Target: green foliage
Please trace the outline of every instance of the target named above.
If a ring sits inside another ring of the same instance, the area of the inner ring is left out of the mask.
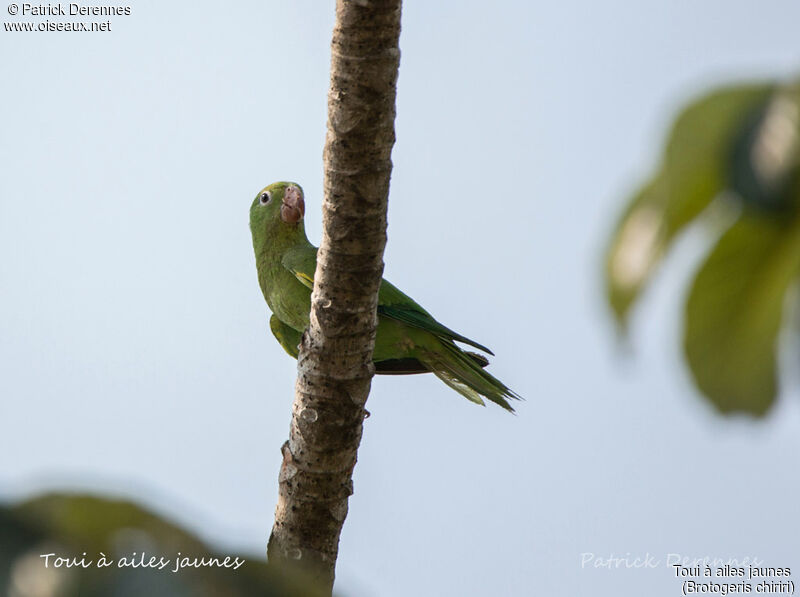
[[[105,597],[109,595],[244,597],[259,595],[266,597],[311,597],[318,595],[296,579],[289,580],[268,567],[263,559],[247,557],[232,553],[217,553],[193,535],[132,503],[83,495],[50,494],[12,506],[0,506],[0,591],[15,595],[50,595],[54,597]],[[217,558],[220,563],[229,555],[230,561],[227,567],[215,564],[194,567],[190,564],[175,571],[175,563],[179,556],[191,563],[197,558]],[[129,562],[149,561],[150,557],[170,559],[169,564],[162,567],[132,566]],[[56,566],[55,557],[92,562],[88,567],[67,565],[63,562]],[[100,553],[106,557],[111,565],[98,567]],[[45,564],[42,554],[55,554]],[[243,562],[234,570],[236,558]]]
[[[712,93],[686,108],[676,121],[669,136],[662,164],[652,179],[645,184],[630,203],[617,227],[606,262],[608,296],[619,324],[625,327],[629,311],[679,232],[703,211],[725,187],[725,165],[727,154],[743,118],[755,107],[764,103],[773,89],[770,84],[721,89]]]
[[[800,217],[785,224],[770,217],[745,214],[724,234],[698,272],[690,290],[686,310],[684,341],[686,357],[698,387],[724,412],[746,411],[758,415],[764,414],[772,403],[776,392],[776,342],[782,316],[784,297],[800,266]]]
[[[736,203],[741,213],[729,230],[721,237],[698,272],[688,296],[684,330],[685,355],[696,384],[720,411],[763,415],[773,402],[777,391],[776,345],[786,294],[800,269],[800,235],[798,229],[800,194],[800,92],[797,85],[754,84],[719,89],[690,105],[679,115],[668,138],[661,166],[630,202],[614,232],[606,259],[606,295],[621,330],[626,331],[630,311],[679,233],[704,213],[709,204],[720,196]]]

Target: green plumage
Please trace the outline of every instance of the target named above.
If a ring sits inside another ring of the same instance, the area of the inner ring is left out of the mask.
[[[489,363],[482,355],[462,350],[455,342],[467,344],[489,354],[493,354],[489,349],[457,333],[438,322],[422,307],[386,280],[382,280],[378,298],[378,326],[373,357],[377,374],[403,374],[432,372],[448,385],[473,402],[484,404],[483,397],[513,412],[508,399],[519,399],[518,395],[482,368]],[[270,328],[287,353],[296,358],[302,333],[308,326],[317,250],[307,239],[303,226],[304,204],[302,190],[296,183],[278,182],[264,188],[256,197],[250,209],[250,224],[260,287],[273,314],[270,319]]]

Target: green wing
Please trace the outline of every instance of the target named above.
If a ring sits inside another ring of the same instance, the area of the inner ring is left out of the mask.
[[[412,327],[427,331],[438,337],[453,341],[457,341],[470,345],[491,355],[495,354],[486,347],[448,328],[437,321],[422,307],[392,284],[384,279],[381,283],[378,300],[378,314],[401,322]],[[312,290],[316,263],[317,249],[311,245],[299,247],[287,251],[282,260],[283,266],[293,273],[297,279],[307,287]]]
[[[317,248],[310,244],[306,246],[292,248],[287,251],[281,261],[283,266],[295,275],[298,280],[309,289],[313,289],[313,281],[316,268],[316,260]]]
[[[458,341],[472,346],[489,354],[494,354],[490,349],[448,328],[437,321],[424,309],[412,299],[406,295],[396,287],[384,279],[379,292],[379,298],[378,313],[406,324],[429,332],[443,339]]]

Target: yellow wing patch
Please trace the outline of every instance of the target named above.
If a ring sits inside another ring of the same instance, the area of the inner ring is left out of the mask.
[[[309,244],[307,246],[303,246],[288,250],[281,260],[283,266],[287,269],[305,286],[310,289],[313,289],[313,279],[316,266],[316,248]]]
[[[298,280],[310,289],[313,289],[313,277],[309,276],[302,272],[297,271],[292,272]]]

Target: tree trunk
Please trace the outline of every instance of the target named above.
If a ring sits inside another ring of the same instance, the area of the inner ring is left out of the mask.
[[[352,477],[366,413],[365,406],[374,370],[372,359],[377,321],[377,296],[383,269],[383,252],[386,241],[386,214],[394,136],[395,97],[398,70],[401,0],[337,0],[336,19],[332,43],[331,80],[328,101],[328,127],[324,156],[323,234],[318,254],[309,325],[302,338],[289,439],[282,448],[283,459],[279,479],[279,497],[267,554],[272,564],[300,568],[312,574],[329,593],[332,589],[339,538],[353,489]]]

